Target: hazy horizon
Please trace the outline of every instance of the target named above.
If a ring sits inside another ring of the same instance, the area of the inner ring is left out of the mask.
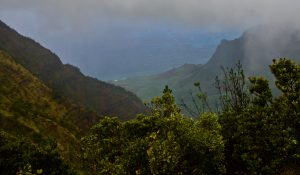
[[[233,39],[239,37],[244,30],[257,25],[266,23],[292,25],[298,27],[297,17],[300,12],[296,9],[300,3],[294,0],[282,2],[250,0],[240,1],[236,0],[222,1],[203,1],[189,0],[185,1],[173,0],[158,1],[140,0],[118,0],[102,1],[90,0],[86,1],[72,0],[51,0],[40,1],[32,0],[25,1],[15,0],[0,0],[0,19],[22,34],[32,38],[57,54],[64,63],[69,63],[79,67],[84,73],[102,80],[111,80],[140,75],[157,73],[186,63],[203,64],[209,59],[214,50],[222,39]]]

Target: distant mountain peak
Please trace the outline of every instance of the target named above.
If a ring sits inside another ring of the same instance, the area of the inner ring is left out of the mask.
[[[163,89],[162,85],[171,85],[170,87],[174,90],[175,94],[178,99],[183,98],[188,101],[191,100],[189,94],[196,90],[193,86],[194,82],[200,81],[204,91],[213,96],[217,93],[214,85],[215,77],[222,75],[221,66],[225,68],[232,68],[239,61],[243,64],[243,68],[247,75],[264,75],[269,73],[269,66],[274,58],[285,57],[292,59],[297,62],[300,62],[300,31],[296,28],[284,26],[279,26],[261,25],[247,30],[238,38],[231,40],[222,40],[214,53],[208,62],[204,65],[198,67],[194,65],[184,65],[182,66],[151,77],[141,77],[138,79],[132,79],[129,81],[118,82],[118,84],[138,94],[142,99],[146,100],[151,98],[150,95],[155,96],[159,95],[161,91],[156,89]],[[152,78],[156,76],[156,80]]]

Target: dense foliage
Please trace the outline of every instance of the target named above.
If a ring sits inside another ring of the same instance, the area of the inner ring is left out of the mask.
[[[300,94],[300,66],[289,60],[285,59],[281,59],[275,62],[270,67],[272,72],[276,78],[276,85],[282,93],[277,97],[273,97],[267,81],[261,77],[252,77],[249,79],[251,84],[247,97],[252,99],[242,108],[237,108],[233,106],[227,105],[224,110],[220,115],[220,120],[225,143],[225,151],[227,167],[227,172],[230,174],[278,174],[288,169],[295,169],[299,164],[300,153],[299,138],[299,123],[300,115],[299,110]]]
[[[182,115],[179,108],[175,105],[173,96],[171,94],[171,90],[166,87],[163,96],[155,99],[151,101],[152,111],[152,115],[148,116],[142,115],[133,120],[125,122],[121,122],[116,118],[112,118],[106,117],[93,127],[90,135],[82,139],[84,146],[84,158],[86,165],[99,174],[189,174],[220,174],[225,173],[223,149],[224,145],[220,131],[221,127],[218,121],[217,115],[213,113],[205,113],[198,119],[187,118]]]
[[[70,167],[66,164],[60,155],[55,142],[51,140],[46,141],[38,145],[34,145],[30,141],[25,139],[13,138],[4,132],[0,132],[0,174],[7,175],[12,174],[24,174],[28,173],[37,174],[52,174],[50,175],[59,174],[66,174],[64,175],[74,174]]]
[[[249,78],[250,87],[246,88],[247,83],[242,68],[224,70],[225,78],[216,82],[221,95],[220,101],[222,112],[217,114],[209,112],[203,113],[196,119],[188,118],[183,115],[175,104],[170,88],[166,87],[162,96],[152,100],[149,106],[152,111],[151,115],[140,115],[135,119],[125,122],[121,122],[116,118],[106,117],[93,127],[90,134],[82,139],[85,165],[98,174],[281,174],[285,173],[296,174],[300,161],[300,148],[299,144],[300,134],[300,66],[288,59],[278,59],[270,67],[276,79],[276,85],[281,92],[279,96],[273,97],[268,81],[261,77],[253,77]],[[196,82],[196,86],[201,85]]]

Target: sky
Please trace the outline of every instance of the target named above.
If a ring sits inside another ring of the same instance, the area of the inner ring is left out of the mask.
[[[186,63],[206,63],[221,39],[231,39],[239,37],[243,31],[253,26],[268,23],[273,24],[298,26],[300,1],[292,0],[190,0],[71,0],[0,0],[0,19],[21,33],[34,39],[60,56],[64,63],[70,63],[78,67],[87,74],[103,80],[120,79],[131,76],[156,73]]]

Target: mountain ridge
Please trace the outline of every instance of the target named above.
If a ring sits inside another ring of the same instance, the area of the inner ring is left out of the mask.
[[[0,80],[1,84],[0,89],[0,130],[10,134],[12,136],[30,139],[33,143],[38,144],[44,140],[53,139],[57,141],[59,149],[64,158],[69,161],[72,159],[78,159],[79,145],[79,138],[85,132],[81,125],[78,125],[74,119],[81,118],[95,119],[97,115],[81,109],[81,107],[71,103],[70,101],[61,99],[59,100],[55,98],[52,90],[22,66],[18,64],[5,52],[0,50]]]
[[[216,76],[222,77],[222,71],[221,67],[227,68],[231,68],[240,61],[243,66],[246,76],[265,76],[272,82],[274,81],[274,77],[270,73],[268,67],[272,62],[273,59],[283,57],[291,58],[293,61],[300,62],[300,58],[296,56],[300,56],[300,31],[295,28],[267,26],[262,25],[250,29],[246,31],[238,38],[231,40],[222,40],[214,53],[207,63],[193,71],[183,73],[177,76],[182,77],[174,79],[175,82],[171,82],[170,88],[173,89],[174,94],[177,99],[183,99],[186,101],[191,101],[189,93],[197,93],[197,91],[193,84],[200,81],[203,91],[211,97],[218,95],[217,90],[214,86]],[[162,90],[164,85],[169,85],[169,80],[170,78],[163,80],[163,76],[166,72],[154,75],[160,77],[159,83],[155,79],[147,79],[150,77],[140,77],[140,79],[146,78],[147,80],[141,81],[138,79],[129,79],[116,82],[114,83],[134,92],[139,92],[137,94],[144,102],[152,98],[144,94],[151,94],[155,96],[159,95]],[[131,84],[138,84],[141,88],[149,86],[154,86],[153,88],[160,87],[160,92],[157,90],[151,93],[147,91],[143,92],[142,90],[137,91],[136,87]],[[142,82],[150,82],[144,84]]]
[[[40,44],[29,38],[21,35],[1,21],[0,22],[0,48],[11,55],[15,60],[18,63],[22,65],[40,79],[56,93],[60,96],[65,96],[70,99],[79,103],[89,109],[97,112],[101,116],[108,115],[121,117],[122,120],[126,120],[132,118],[137,114],[145,111],[146,109],[141,101],[134,94],[127,91],[120,87],[115,86],[93,78],[83,75],[78,68],[69,64],[63,64],[57,55],[40,45]]]

